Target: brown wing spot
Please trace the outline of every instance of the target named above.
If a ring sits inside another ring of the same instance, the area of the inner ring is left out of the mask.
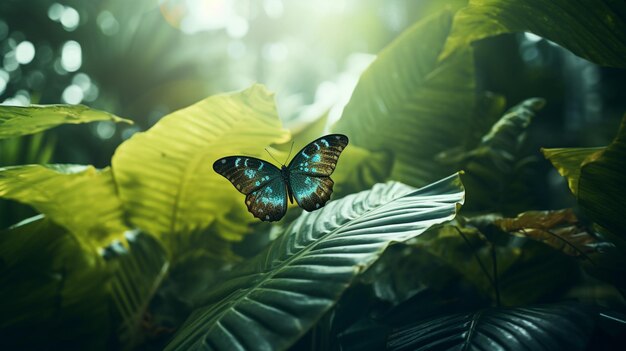
[[[247,205],[251,205],[251,201],[249,200],[245,203],[247,203]]]

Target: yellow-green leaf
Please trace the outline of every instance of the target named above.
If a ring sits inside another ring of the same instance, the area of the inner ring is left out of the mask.
[[[588,217],[613,233],[622,237],[626,237],[626,122],[626,114],[622,120],[617,136],[609,146],[605,149],[593,154],[585,160],[580,171],[580,179],[578,185],[578,202]]]
[[[110,169],[100,171],[90,166],[66,165],[28,165],[14,167],[0,168],[0,197],[14,200],[30,205],[53,221],[69,230],[81,243],[91,247],[100,247],[109,244],[112,240],[121,238],[127,228],[124,223],[121,203],[115,192],[115,187]]]
[[[605,147],[598,147],[594,148],[542,148],[541,150],[547,160],[548,159],[557,170],[559,174],[567,179],[568,185],[571,191],[574,195],[578,195],[578,184],[580,176],[580,172],[581,166],[586,159],[592,155],[605,149]]]
[[[164,117],[156,125],[146,132],[136,134],[117,149],[112,161],[113,170],[120,194],[132,223],[138,227],[165,240],[166,246],[176,254],[182,236],[203,231],[210,226],[225,239],[238,240],[247,230],[247,224],[255,220],[246,210],[243,196],[224,178],[213,171],[212,162],[223,156],[240,154],[261,157],[267,145],[287,142],[290,133],[282,128],[275,108],[273,95],[260,85],[255,85],[244,91],[213,96]]]
[[[132,124],[132,121],[118,117],[110,113],[93,109],[83,105],[33,105],[28,107],[14,106],[0,106],[0,139],[8,138],[40,132],[63,124],[75,124],[86,123],[96,121],[104,121],[123,122]]]

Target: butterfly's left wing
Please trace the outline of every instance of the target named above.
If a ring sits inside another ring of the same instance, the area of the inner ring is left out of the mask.
[[[348,143],[347,136],[340,134],[330,134],[317,139],[310,143],[297,153],[288,166],[290,176],[289,179],[290,187],[300,207],[308,211],[312,211],[324,206],[330,197],[334,183],[330,177],[336,166],[339,156]]]
[[[242,193],[246,195],[245,201],[248,209],[255,217],[265,221],[277,221],[283,217],[287,208],[287,198],[286,185],[282,177],[279,169],[273,165],[260,159],[244,156],[228,156],[214,162],[213,167],[216,172],[226,178]]]
[[[269,221],[271,222],[280,220],[285,215],[287,208],[287,196],[286,185],[282,178],[279,177],[272,180],[256,190],[247,195],[245,200],[249,212],[251,212],[255,217],[265,221]]]

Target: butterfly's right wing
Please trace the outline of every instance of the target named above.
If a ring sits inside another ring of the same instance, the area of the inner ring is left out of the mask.
[[[267,162],[256,158],[244,156],[230,156],[217,160],[213,165],[213,169],[219,174],[226,178],[242,193],[246,195],[245,201],[249,211],[256,217],[264,221],[277,221],[283,217],[287,208],[287,197],[286,186],[281,176],[280,170],[273,165]]]

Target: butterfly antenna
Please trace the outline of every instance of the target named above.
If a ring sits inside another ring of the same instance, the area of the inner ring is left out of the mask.
[[[280,163],[280,161],[279,161],[275,158],[271,154],[267,148],[265,148],[265,150],[269,155],[269,156],[277,162]],[[282,162],[281,165],[283,165]]]
[[[289,153],[285,162],[286,163],[289,159],[293,149],[294,143],[294,141],[292,141],[292,142]]]

